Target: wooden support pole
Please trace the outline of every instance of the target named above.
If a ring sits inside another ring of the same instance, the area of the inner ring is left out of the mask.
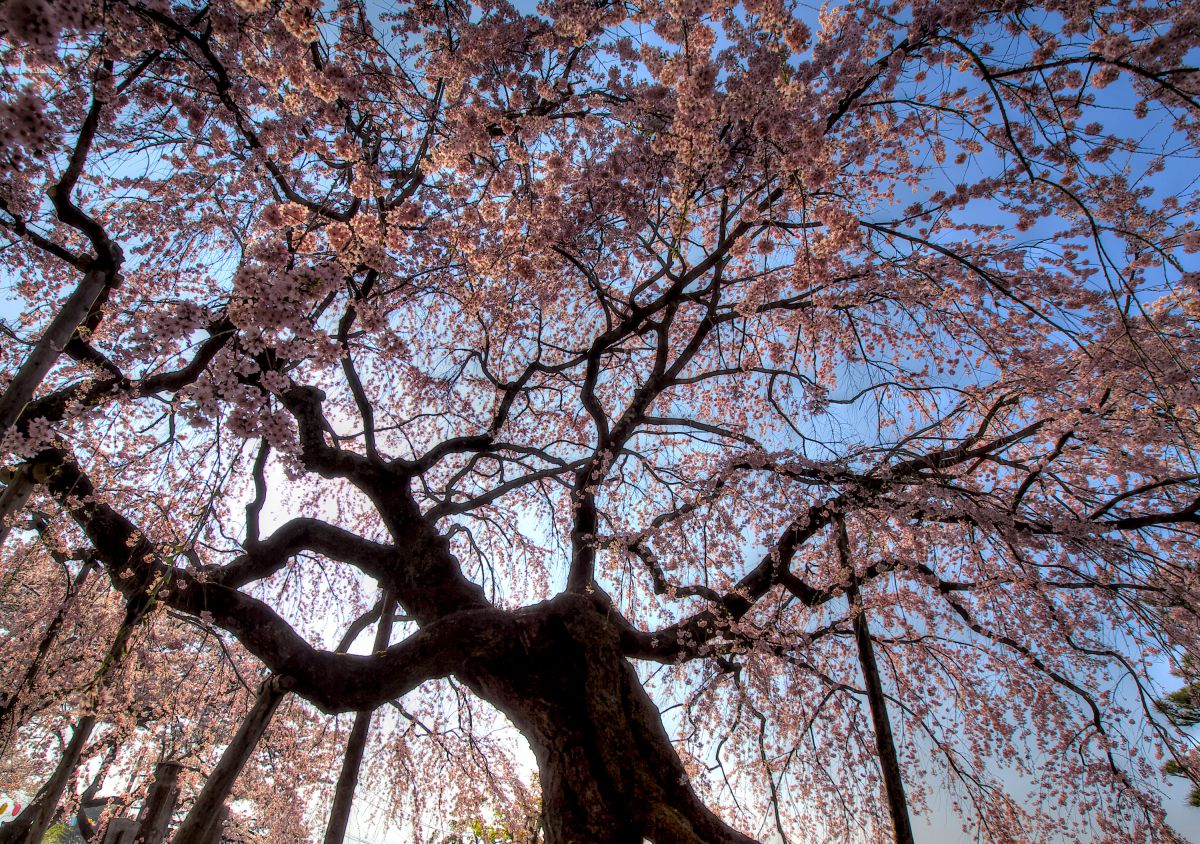
[[[95,715],[85,715],[76,722],[71,737],[50,778],[42,787],[31,802],[14,820],[0,828],[0,844],[40,844],[53,819],[54,813],[70,778],[78,765],[84,748],[96,724]]]
[[[0,470],[1,479],[4,484],[4,490],[0,494],[0,548],[2,548],[11,530],[11,524],[24,507],[34,488],[28,468],[22,464],[14,467]]]
[[[203,839],[204,844],[220,844],[225,824],[228,820],[229,810],[228,806],[222,806],[213,817],[210,821],[205,831]]]
[[[276,709],[286,693],[281,677],[271,677],[263,683],[256,701],[222,755],[172,840],[172,844],[207,844],[213,823],[217,820],[237,778],[266,730]]]
[[[334,797],[323,844],[343,844],[372,718],[372,711],[360,711],[355,714],[334,793]],[[395,606],[394,600],[386,592],[382,599],[382,607],[373,647],[376,652],[384,650],[388,647]]]
[[[838,548],[843,566],[850,572],[851,580],[847,593],[852,626],[872,720],[885,795],[893,827],[895,844],[915,844],[899,760],[866,613],[861,601],[850,563],[850,547],[844,521],[840,516],[835,521]]]
[[[130,636],[150,605],[148,595],[139,595],[127,602],[125,616],[93,680],[84,714],[76,723],[70,740],[49,780],[44,784],[30,804],[10,823],[0,827],[0,844],[40,844],[51,823],[69,779],[78,766],[85,746],[97,721],[94,711],[102,691],[112,671],[119,666],[125,657]]]
[[[96,301],[117,276],[102,266],[87,271],[79,284],[62,305],[0,397],[0,434],[16,422],[21,413],[80,325],[87,317]]]
[[[181,769],[180,763],[167,761],[157,764],[154,773],[154,778],[138,818],[139,827],[133,844],[161,844],[165,840],[169,825],[179,794],[178,780]]]

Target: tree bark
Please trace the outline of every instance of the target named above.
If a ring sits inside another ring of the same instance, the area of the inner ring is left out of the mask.
[[[5,487],[0,496],[0,549],[4,545],[11,530],[11,522],[22,509],[32,493],[34,486],[29,474],[27,466],[19,465],[14,467],[3,470]]]
[[[217,818],[238,776],[266,730],[277,707],[287,693],[279,677],[272,677],[263,683],[256,701],[227,747],[173,838],[173,844],[205,844],[211,825]]]
[[[855,588],[851,587],[848,593],[850,600],[852,624],[872,720],[885,795],[893,827],[895,844],[915,844],[900,765],[875,654],[866,616]]]
[[[154,778],[139,816],[139,828],[133,844],[161,844],[165,839],[168,827],[179,793],[177,781],[182,766],[177,762],[164,762],[157,765],[154,772]]]
[[[323,844],[343,844],[356,788],[373,712],[368,710],[355,713],[352,728],[348,739],[338,780],[335,787],[333,802]],[[385,593],[381,600],[381,612],[373,645],[373,653],[386,649],[389,643],[395,604],[390,595]]]
[[[115,277],[115,271],[106,265],[89,270],[55,316],[0,398],[0,434],[16,422],[21,413],[80,325],[87,317],[93,306]]]
[[[518,614],[520,630],[505,656],[479,661],[461,676],[474,691],[506,714],[528,740],[538,762],[543,802],[543,827],[546,844],[640,844],[644,839],[659,844],[753,844],[753,840],[726,825],[703,804],[692,790],[684,767],[669,740],[659,712],[620,649],[618,632],[602,603],[581,595],[563,594],[529,614]]]
[[[508,612],[491,607],[479,586],[465,578],[444,537],[429,525],[398,479],[356,462],[353,452],[336,450],[337,471],[366,473],[356,479],[386,516],[390,531],[407,539],[398,557],[365,558],[421,629],[379,656],[360,657],[315,650],[263,604],[221,582],[203,582],[162,562],[144,535],[112,508],[91,498],[95,489],[68,454],[47,450],[36,463],[52,494],[68,503],[72,517],[84,528],[118,588],[135,589],[161,572],[161,600],[188,613],[209,612],[302,695],[330,712],[364,709],[393,698],[429,679],[453,675],[505,714],[526,737],[539,763],[546,844],[642,844],[753,844],[753,840],[724,823],[697,798],[654,705],[621,649],[629,629],[599,594],[566,593],[542,604]],[[225,755],[239,759],[219,783],[215,772],[172,844],[202,844],[202,822],[220,806],[252,747],[247,740],[235,739]],[[292,389],[289,402],[316,417],[319,411],[319,392]],[[327,456],[316,421],[300,421],[305,447]],[[130,560],[135,575],[121,576]]]
[[[66,748],[49,780],[44,784],[30,804],[10,823],[0,827],[0,844],[40,844],[52,820],[68,781],[79,763],[84,748],[96,723],[95,715],[85,715],[76,724]]]

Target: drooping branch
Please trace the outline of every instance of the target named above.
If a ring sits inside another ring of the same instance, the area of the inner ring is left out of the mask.
[[[840,497],[807,509],[784,529],[776,543],[747,574],[742,577],[733,588],[722,594],[719,603],[713,608],[705,609],[684,620],[651,633],[629,630],[622,637],[627,656],[658,661],[668,661],[697,654],[704,645],[723,635],[730,622],[739,620],[774,586],[784,584],[798,597],[810,606],[817,606],[831,600],[835,593],[812,587],[790,572],[790,563],[802,545],[829,525],[833,515],[845,501]]]
[[[68,33],[50,73],[14,45],[7,69],[50,125],[110,96],[91,140],[15,167],[0,229],[24,240],[3,254],[23,303],[42,310],[55,271],[87,274],[97,232],[63,200],[103,196],[93,221],[139,245],[116,310],[97,297],[64,349],[82,378],[22,405],[16,433],[56,431],[85,462],[57,447],[41,455],[0,505],[14,516],[35,476],[93,543],[106,574],[127,597],[148,594],[232,653],[228,632],[298,692],[329,711],[360,709],[445,673],[493,704],[529,737],[541,772],[548,841],[741,841],[710,815],[687,784],[688,771],[629,656],[673,663],[705,658],[744,685],[731,742],[741,759],[752,749],[741,706],[756,715],[759,769],[728,789],[743,818],[770,816],[785,841],[801,827],[786,804],[811,782],[813,808],[895,798],[852,789],[872,780],[873,757],[822,740],[862,734],[846,693],[870,703],[886,786],[891,713],[927,736],[998,839],[1021,839],[1017,816],[954,744],[1010,752],[990,737],[1018,705],[1082,760],[1045,759],[1047,775],[1084,769],[1099,810],[1124,809],[1131,786],[1094,762],[1137,745],[1097,666],[1127,657],[1131,677],[1164,648],[1195,649],[1195,330],[1195,189],[1186,179],[1156,178],[1195,137],[1194,32],[1180,3],[991,7],[842,3],[815,22],[796,5],[695,11],[617,5],[397,4],[390,37],[368,2],[154,5],[116,0]],[[419,632],[362,657],[342,653],[384,610],[361,614],[331,654],[284,621],[298,585],[317,628],[362,600],[324,587],[315,554],[376,578]],[[912,655],[977,715],[948,737],[915,685],[886,700],[887,658]],[[870,535],[871,563],[839,568],[824,547],[837,513]],[[177,373],[152,374],[204,316],[232,314]],[[1106,732],[1070,735],[1075,690],[1090,691]],[[264,531],[276,497],[291,492],[320,511]],[[48,227],[38,180],[69,157]],[[115,90],[94,77],[109,56],[132,70]],[[1151,135],[1128,131],[1110,105],[1154,118]],[[467,546],[497,607],[453,555]],[[868,599],[886,586],[904,597],[894,610]],[[721,721],[720,680],[700,730]],[[789,774],[829,762],[827,784]],[[1072,611],[1042,628],[1046,615],[1060,596]],[[177,301],[185,318],[173,326],[161,303]],[[666,672],[666,697],[692,672]],[[1112,394],[1115,412],[1097,413],[1097,396]],[[12,334],[14,372],[28,349]],[[280,469],[295,490],[267,488]],[[1052,683],[1028,668],[1040,654]]]
[[[33,658],[10,693],[0,697],[0,750],[7,750],[14,735],[19,718],[17,705],[23,692],[32,688],[41,671],[46,658],[54,644],[73,604],[85,581],[95,568],[90,558],[85,561],[69,584],[59,606],[42,635],[35,650]]]
[[[151,606],[151,596],[144,591],[128,597],[122,622],[91,680],[82,708],[82,715],[74,725],[71,738],[59,759],[50,777],[26,808],[10,823],[0,827],[0,844],[40,844],[53,819],[67,785],[82,759],[84,749],[98,721],[96,709],[102,693],[114,674],[126,657],[131,636]]]
[[[216,94],[245,143],[259,156],[278,190],[289,200],[329,219],[342,221],[352,219],[362,202],[358,197],[352,198],[344,209],[333,209],[323,202],[312,200],[299,192],[286,172],[271,156],[248,117],[233,96],[233,83],[228,70],[214,50],[212,23],[198,17],[185,24],[155,9],[140,6],[138,12],[163,27],[184,43],[191,45],[200,54],[200,66],[208,72]],[[207,24],[199,33],[191,30],[202,23]]]
[[[71,196],[81,174],[96,135],[106,102],[97,90],[112,74],[111,60],[102,63],[95,80],[92,100],[66,168],[58,182],[51,186],[48,193],[60,221],[84,234],[91,243],[95,254],[85,270],[83,278],[58,310],[26,359],[0,396],[0,432],[6,431],[16,422],[51,369],[82,326],[93,331],[100,317],[99,307],[113,287],[118,284],[124,256],[119,246],[111,241],[101,224],[77,206]]]
[[[208,337],[199,344],[191,360],[178,369],[160,373],[135,381],[122,377],[108,376],[66,386],[30,401],[24,407],[17,420],[19,426],[37,418],[57,423],[64,419],[72,409],[87,409],[97,407],[123,396],[127,390],[130,398],[150,397],[164,392],[172,393],[194,383],[216,356],[232,340],[234,329],[228,319],[222,317],[207,325]]]
[[[0,828],[0,844],[41,844],[70,778],[75,772],[83,755],[83,751],[97,723],[96,714],[87,714],[78,719],[73,726],[71,737],[58,760],[50,777],[27,806],[11,821]]]
[[[7,430],[15,423],[33,397],[34,392],[54,365],[80,325],[87,317],[101,293],[113,285],[117,276],[117,266],[100,265],[92,268],[59,309],[19,370],[0,397],[0,430]]]

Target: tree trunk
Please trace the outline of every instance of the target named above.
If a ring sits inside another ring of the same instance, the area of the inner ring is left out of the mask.
[[[0,434],[16,422],[26,404],[31,400],[36,389],[53,366],[78,327],[86,318],[97,300],[113,280],[114,274],[104,268],[90,269],[64,303],[0,397]]]
[[[10,823],[0,827],[0,844],[40,844],[52,820],[66,786],[80,760],[84,748],[96,723],[94,715],[86,715],[76,723],[70,740],[52,775],[25,809]]]
[[[356,713],[347,743],[324,838],[324,844],[342,844],[348,823],[373,713],[372,711],[361,711]],[[381,611],[373,647],[374,652],[385,650],[389,643],[395,604],[390,595],[385,593],[381,599]]]
[[[617,629],[607,621],[603,605],[582,596],[569,594],[560,596],[531,613],[518,615],[521,629],[507,655],[471,667],[461,678],[478,694],[505,713],[529,741],[538,763],[543,799],[543,826],[546,844],[638,844],[647,839],[657,844],[753,844],[752,839],[728,827],[697,798],[661,721],[660,714],[620,650]]]
[[[219,816],[237,778],[266,730],[277,707],[286,694],[278,677],[272,677],[263,683],[257,699],[204,785],[173,839],[173,844],[205,844],[210,828]]]

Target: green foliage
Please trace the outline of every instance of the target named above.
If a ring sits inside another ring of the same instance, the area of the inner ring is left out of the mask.
[[[1200,679],[1192,679],[1187,684],[1158,701],[1157,705],[1172,724],[1182,727],[1192,726],[1200,724]],[[1163,766],[1164,773],[1171,776],[1190,777],[1187,771],[1176,760],[1170,760]],[[1200,808],[1200,785],[1194,783],[1188,798],[1189,805]]]
[[[493,826],[478,819],[471,819],[465,823],[462,830],[443,839],[442,844],[511,844],[515,840],[512,832],[503,826]]]
[[[1183,687],[1171,693],[1159,701],[1158,705],[1160,709],[1175,726],[1192,726],[1200,723],[1200,680],[1194,680]]]
[[[85,844],[84,840],[76,829],[63,823],[57,823],[50,827],[46,832],[42,839],[42,844]]]
[[[1164,765],[1163,770],[1166,775],[1186,777],[1188,773],[1176,761],[1170,760]],[[1193,785],[1188,797],[1188,804],[1194,807],[1200,807],[1200,786]]]

